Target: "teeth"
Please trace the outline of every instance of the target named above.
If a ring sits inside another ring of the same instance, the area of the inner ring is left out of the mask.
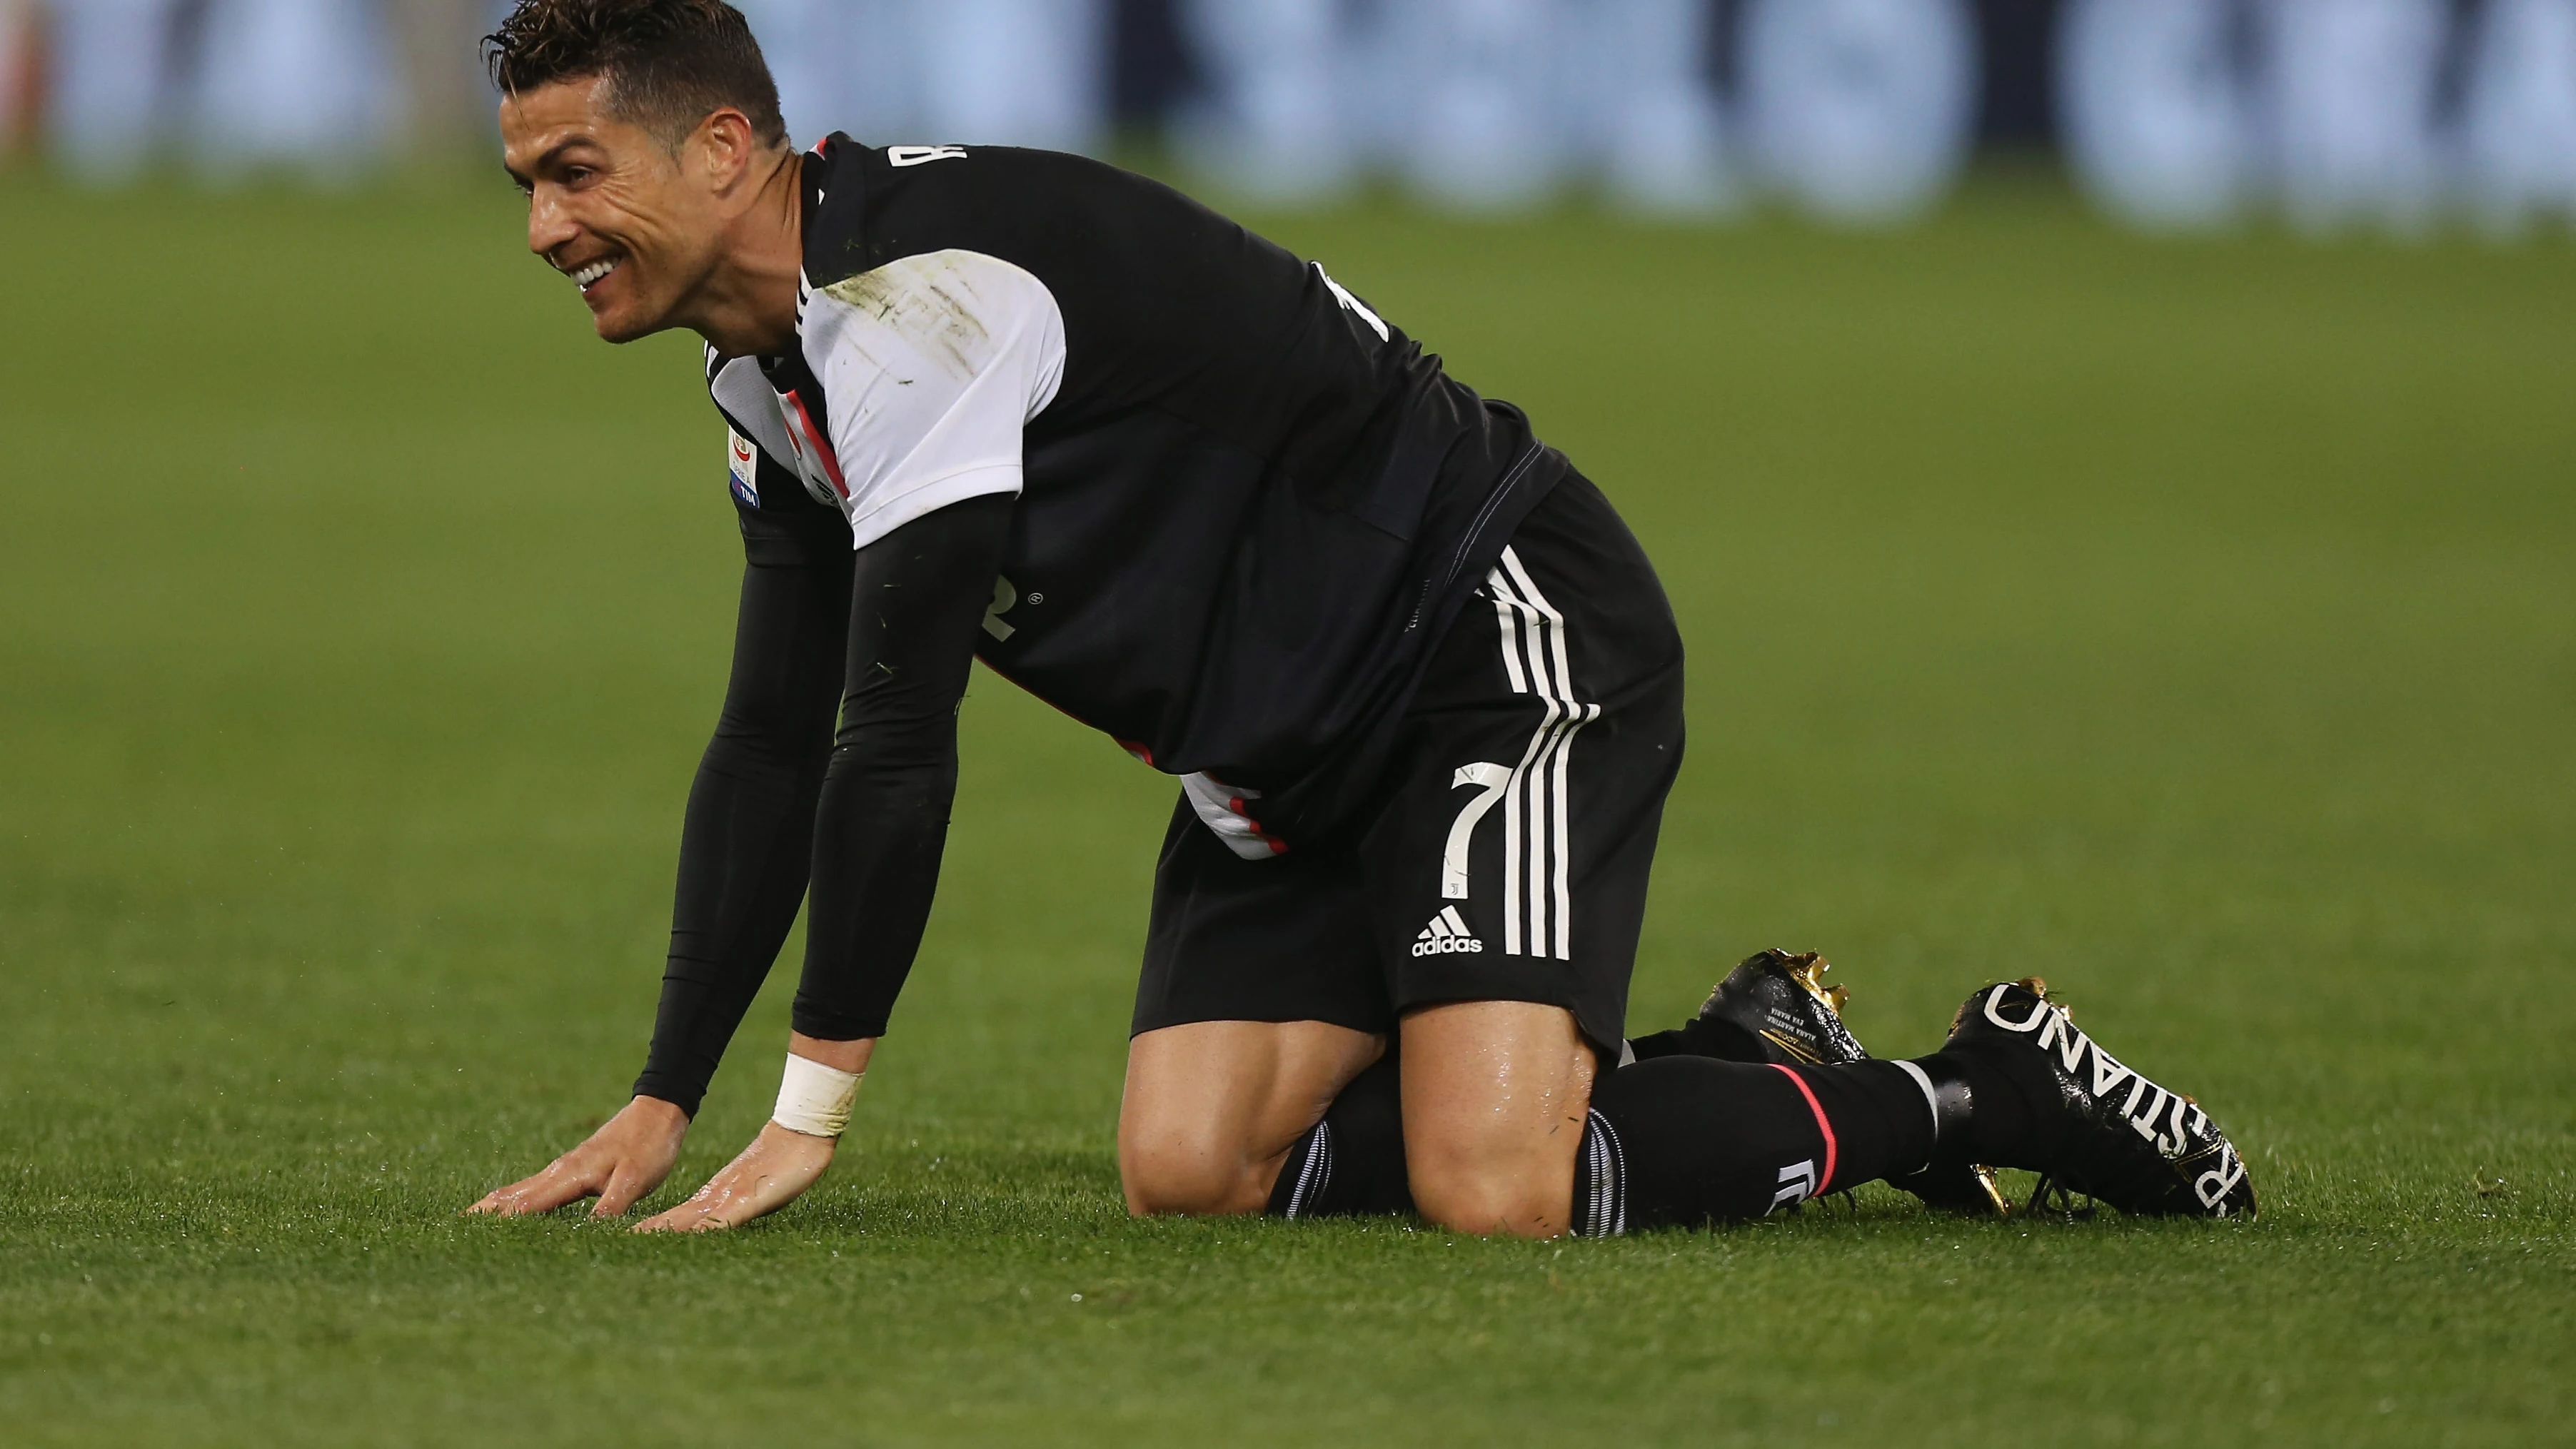
[[[572,278],[580,288],[585,291],[616,269],[620,262],[615,259],[604,259],[583,268],[572,274]]]

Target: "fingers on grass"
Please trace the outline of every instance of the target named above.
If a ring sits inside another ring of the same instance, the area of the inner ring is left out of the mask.
[[[511,1217],[547,1212],[598,1193],[601,1187],[596,1181],[583,1175],[550,1167],[547,1171],[491,1193],[467,1210],[473,1213]]]
[[[693,1200],[654,1216],[636,1225],[632,1231],[639,1233],[668,1233],[705,1231],[732,1226],[713,1211]]]
[[[612,1174],[592,1212],[594,1218],[620,1217],[630,1210],[637,1201],[648,1193],[653,1185],[644,1174],[621,1164]]]

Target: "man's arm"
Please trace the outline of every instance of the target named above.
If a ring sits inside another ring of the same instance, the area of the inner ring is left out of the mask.
[[[859,550],[852,588],[842,711],[815,824],[806,959],[793,1014],[796,1031],[825,1041],[877,1038],[911,967],[931,906],[955,789],[957,717],[1017,500],[1013,493],[991,493],[944,507]]]
[[[742,510],[746,556],[731,677],[720,722],[696,774],[684,823],[672,937],[651,1051],[631,1103],[589,1139],[537,1174],[486,1196],[470,1210],[508,1215],[546,1211],[596,1195],[595,1216],[619,1215],[666,1178],[723,1051],[775,958],[805,892],[817,796],[831,750],[832,719],[843,671],[853,560],[844,533],[828,513],[782,515]]]
[[[849,604],[848,646],[842,709],[814,825],[807,956],[795,1004],[791,1053],[848,1073],[862,1073],[915,957],[932,902],[956,781],[956,718],[1016,501],[1011,494],[986,494],[917,518],[857,552]],[[836,1139],[800,1133],[772,1121],[747,1149],[687,1202],[641,1224],[639,1230],[727,1228],[785,1205],[819,1178],[832,1159]]]

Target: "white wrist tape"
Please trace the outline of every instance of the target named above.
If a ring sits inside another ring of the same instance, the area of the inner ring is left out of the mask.
[[[801,1134],[837,1139],[848,1126],[863,1073],[844,1072],[791,1053],[787,1057],[773,1119],[776,1124]]]

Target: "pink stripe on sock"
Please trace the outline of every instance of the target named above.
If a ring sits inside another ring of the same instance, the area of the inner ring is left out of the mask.
[[[1836,1171],[1837,1145],[1834,1132],[1817,1098],[1798,1073],[1785,1065],[1773,1063],[1774,1067],[1789,1077],[1811,1109],[1825,1142],[1825,1159],[1822,1178],[1815,1190],[1816,1196],[1823,1196],[1830,1188]]]

